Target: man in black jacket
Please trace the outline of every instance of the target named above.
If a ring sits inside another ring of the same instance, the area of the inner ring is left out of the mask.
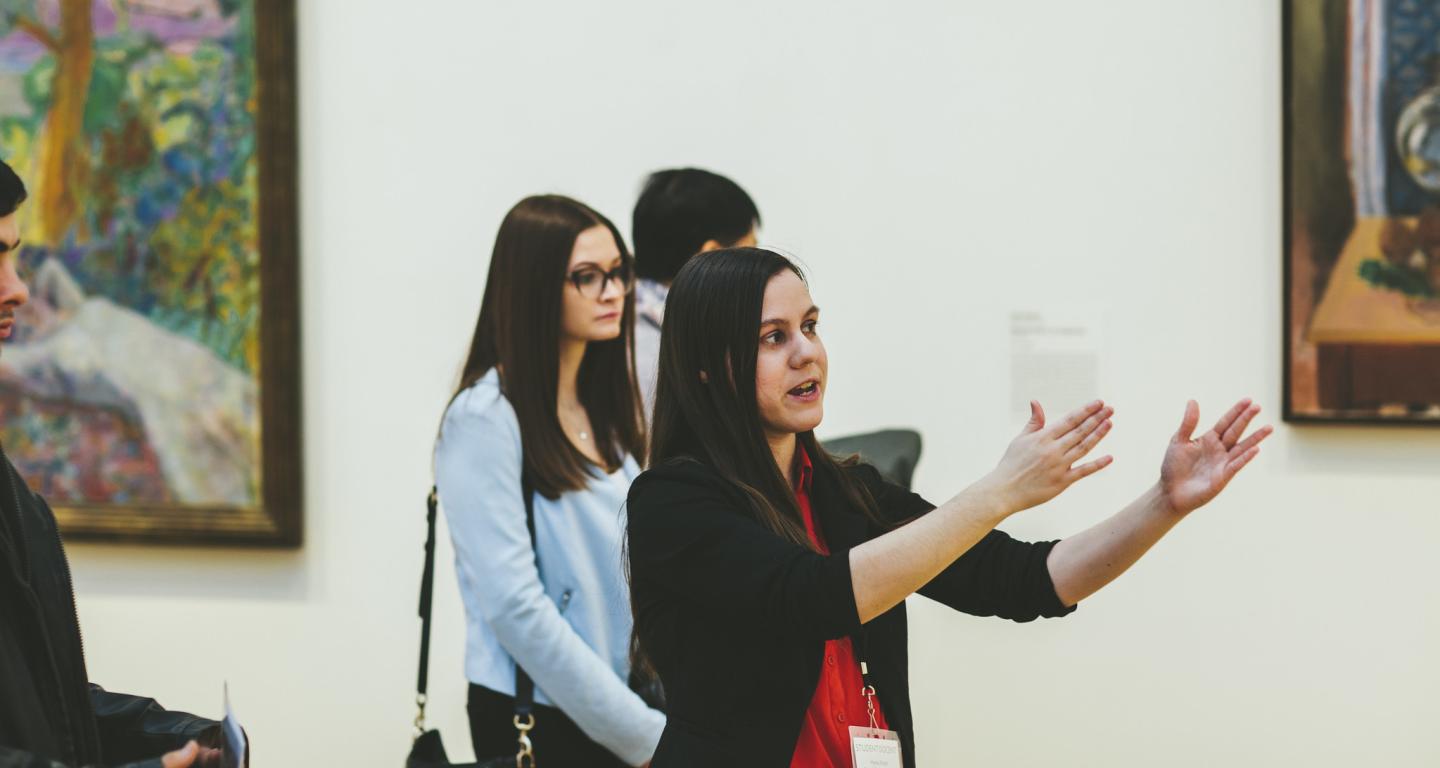
[[[88,682],[70,572],[54,516],[43,499],[31,492],[0,447],[0,768],[66,768],[70,766],[127,765],[170,768],[221,765],[219,726],[216,722],[162,709],[154,700],[108,692]],[[28,300],[28,289],[15,270],[20,238],[15,212],[26,197],[25,187],[9,165],[0,160],[0,343],[11,338],[15,310]]]

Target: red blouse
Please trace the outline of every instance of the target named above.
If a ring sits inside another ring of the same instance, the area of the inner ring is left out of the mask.
[[[798,739],[791,763],[791,768],[848,768],[852,765],[849,726],[869,726],[866,700],[862,693],[863,684],[859,663],[849,637],[826,641],[820,677]],[[813,465],[803,448],[797,445],[794,479],[794,489],[805,526],[811,540],[823,554],[829,554],[828,546],[815,523],[810,499]],[[876,696],[876,721],[880,728],[887,728],[879,702]]]

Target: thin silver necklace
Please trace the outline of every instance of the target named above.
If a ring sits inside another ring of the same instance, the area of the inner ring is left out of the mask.
[[[589,433],[584,430],[577,430],[576,433],[577,437],[582,441],[589,441],[590,437]]]

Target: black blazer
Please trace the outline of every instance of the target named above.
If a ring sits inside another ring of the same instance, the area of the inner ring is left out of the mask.
[[[644,472],[632,485],[628,499],[628,545],[637,632],[666,689],[668,721],[653,760],[653,768],[720,766],[788,767],[819,677],[824,640],[850,636],[863,640],[872,679],[888,725],[901,735],[905,766],[915,766],[913,725],[908,692],[907,630],[904,602],[861,627],[850,575],[848,550],[884,532],[845,501],[836,481],[816,467],[811,496],[813,512],[832,553],[828,557],[780,538],[756,521],[740,493],[711,468],[693,461],[673,461]],[[924,595],[965,613],[1024,622],[1073,612],[1058,600],[1045,563],[1054,542],[1023,543],[995,530],[919,591]],[[900,522],[928,512],[935,507],[912,492],[883,480],[874,467],[860,465],[846,470],[869,490],[885,519]]]

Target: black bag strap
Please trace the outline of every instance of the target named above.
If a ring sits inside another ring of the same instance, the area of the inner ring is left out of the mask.
[[[427,518],[427,536],[424,546],[425,555],[420,590],[418,613],[422,623],[417,686],[417,702],[421,712],[417,727],[421,725],[428,684],[428,672],[432,606],[436,518],[438,505],[438,490],[432,486],[426,498]]]
[[[424,731],[424,717],[427,698],[430,639],[432,610],[438,491],[433,485],[426,499],[427,538],[424,547],[425,554],[419,600],[418,614],[422,621],[416,697],[418,712],[415,722],[417,736]],[[530,718],[533,711],[534,686],[532,678],[516,663],[515,714],[517,723]],[[522,488],[526,517],[526,524],[533,551],[535,547],[534,492],[527,469],[522,471]]]
[[[517,723],[525,720],[531,716],[533,710],[534,682],[517,662],[516,666],[515,697],[515,714]],[[526,523],[538,567],[538,547],[536,547],[536,537],[534,513],[534,491],[528,469],[522,470],[522,486],[526,515]]]

